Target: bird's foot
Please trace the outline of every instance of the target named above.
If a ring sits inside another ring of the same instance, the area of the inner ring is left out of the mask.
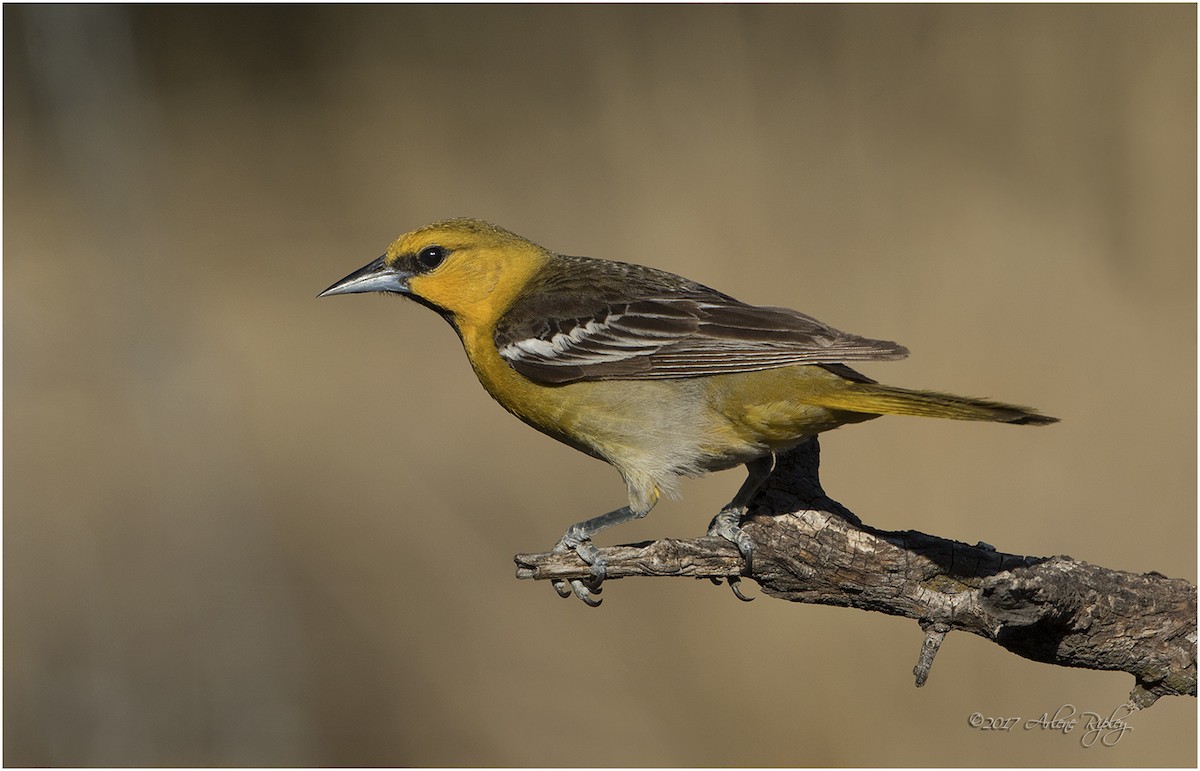
[[[722,538],[734,544],[738,549],[745,561],[745,573],[751,573],[753,568],[753,542],[740,527],[742,511],[736,508],[725,508],[715,516],[709,526],[708,535]]]
[[[592,576],[588,579],[573,579],[568,582],[558,579],[552,581],[553,587],[560,597],[566,598],[574,595],[591,607],[599,606],[603,600],[598,596],[602,591],[601,585],[606,575],[605,563],[598,550],[590,540],[575,532],[575,528],[570,528],[551,551],[555,553],[575,552],[582,561],[589,565]]]
[[[745,563],[744,573],[752,573],[753,565],[753,542],[740,527],[742,513],[741,509],[729,507],[724,509],[713,518],[708,530],[708,536],[720,537],[734,544],[741,554]],[[754,598],[745,596],[740,589],[740,576],[732,575],[725,578],[733,593],[741,600],[750,602]],[[713,578],[713,582],[719,584],[721,579]]]

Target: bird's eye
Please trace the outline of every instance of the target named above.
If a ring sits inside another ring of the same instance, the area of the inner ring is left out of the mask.
[[[436,245],[431,245],[421,250],[416,257],[417,262],[426,270],[432,270],[442,263],[447,255],[447,250],[440,246]]]

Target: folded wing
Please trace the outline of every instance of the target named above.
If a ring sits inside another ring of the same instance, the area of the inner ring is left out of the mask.
[[[565,293],[557,285],[553,304],[531,300],[513,307],[497,327],[495,341],[500,355],[521,374],[540,383],[559,384],[587,380],[638,379],[668,379],[752,371],[801,364],[837,364],[845,362],[904,358],[909,351],[894,342],[874,340],[838,331],[809,316],[789,309],[751,306],[678,276],[647,268],[635,281],[623,281],[613,297],[603,297],[604,281],[586,281],[587,272],[612,264],[572,257],[578,291]],[[636,298],[620,297],[632,288],[643,296]],[[624,271],[641,267],[619,264]]]

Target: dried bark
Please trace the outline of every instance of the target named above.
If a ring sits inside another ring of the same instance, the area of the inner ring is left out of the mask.
[[[796,602],[843,606],[917,619],[926,635],[914,673],[918,687],[925,682],[937,651],[949,630],[972,632],[1026,658],[1057,665],[1130,672],[1136,679],[1130,703],[1144,708],[1163,695],[1196,695],[1197,589],[1191,583],[1156,573],[1136,574],[1096,566],[1064,556],[1034,557],[1001,553],[985,543],[970,545],[914,531],[883,531],[863,524],[856,516],[824,494],[819,482],[819,448],[815,438],[780,457],[774,473],[759,493],[742,527],[756,545],[752,577],[767,595]],[[714,578],[743,575],[743,562],[735,547],[723,539],[707,537],[687,540],[670,539],[601,549],[610,579],[635,576],[684,576]],[[517,554],[517,577],[537,580],[587,578],[591,574],[575,554]]]

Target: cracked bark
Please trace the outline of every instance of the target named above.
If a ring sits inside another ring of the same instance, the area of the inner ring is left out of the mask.
[[[974,546],[914,531],[886,531],[872,528],[824,493],[819,481],[819,447],[815,437],[780,458],[773,474],[760,491],[742,527],[755,545],[754,572],[743,575],[743,563],[735,547],[721,538],[671,539],[601,549],[609,579],[637,576],[685,576],[714,579],[739,574],[756,580],[765,595],[795,602],[842,606],[917,619],[926,634],[914,672],[918,687],[925,682],[939,647],[949,631],[966,631],[987,639],[1022,657],[1057,665],[1129,672],[1136,679],[1130,702],[1144,708],[1163,695],[1196,695],[1197,590],[1192,584],[1155,573],[1137,574],[1096,566],[1064,556],[1035,557],[1001,553],[983,542]],[[575,554],[517,554],[517,578],[538,580],[587,578],[591,574]]]

